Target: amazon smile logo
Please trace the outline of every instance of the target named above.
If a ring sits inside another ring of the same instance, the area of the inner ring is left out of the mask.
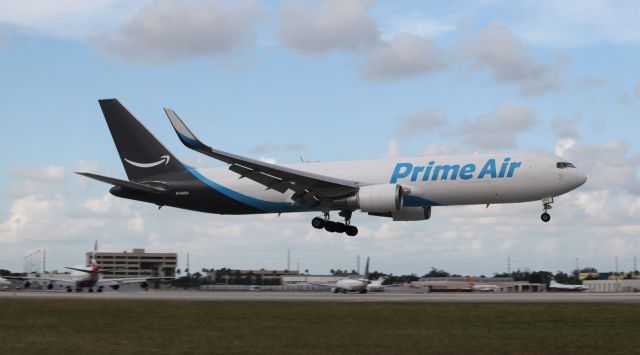
[[[168,165],[168,164],[170,160],[170,156],[168,155],[163,155],[160,160],[155,162],[149,163],[141,163],[132,161],[125,158],[124,159],[126,162],[134,166],[142,168],[149,168],[157,166],[163,164]]]

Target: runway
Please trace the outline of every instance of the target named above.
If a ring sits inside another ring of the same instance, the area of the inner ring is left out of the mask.
[[[162,300],[185,301],[296,301],[323,302],[450,302],[473,303],[542,303],[549,302],[572,303],[609,302],[640,303],[640,293],[558,293],[554,292],[534,293],[431,293],[389,292],[362,294],[335,294],[327,292],[280,292],[258,291],[186,291],[150,290],[148,291],[108,291],[101,293],[69,293],[62,291],[10,291],[0,292],[0,299],[94,299],[117,300]]]

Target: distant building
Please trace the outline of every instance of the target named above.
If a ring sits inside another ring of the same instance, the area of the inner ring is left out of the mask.
[[[411,286],[417,288],[427,288],[433,292],[445,292],[468,291],[471,284],[478,285],[493,285],[498,286],[501,292],[541,292],[546,290],[546,285],[542,283],[530,283],[526,281],[515,281],[510,277],[473,277],[454,276],[450,277],[424,277],[416,281],[411,282]]]
[[[606,280],[587,280],[583,281],[583,285],[589,288],[589,291],[594,292],[640,292],[640,280],[636,279],[622,279],[618,280],[612,279]]]
[[[176,253],[148,253],[143,249],[134,249],[130,252],[125,251],[121,252],[96,252],[96,260],[101,270],[112,270],[103,272],[104,278],[141,277],[174,277],[178,260]],[[89,265],[92,252],[86,252],[87,265]]]

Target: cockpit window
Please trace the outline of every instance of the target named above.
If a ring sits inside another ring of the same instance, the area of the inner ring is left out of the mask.
[[[561,169],[570,168],[576,168],[572,163],[566,162],[557,162],[557,168]]]

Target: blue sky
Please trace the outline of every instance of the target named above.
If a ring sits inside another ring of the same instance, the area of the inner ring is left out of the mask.
[[[298,2],[153,1],[131,2],[116,0],[85,2],[67,0],[55,5],[43,0],[21,4],[0,0],[0,92],[3,124],[0,217],[0,267],[21,270],[21,256],[37,248],[47,248],[53,269],[81,261],[80,256],[98,237],[106,250],[140,247],[161,251],[191,252],[195,267],[283,267],[287,248],[304,268],[320,274],[332,268],[353,268],[357,254],[372,256],[375,268],[394,273],[424,273],[432,266],[467,275],[503,271],[510,255],[513,267],[570,271],[578,257],[582,264],[609,271],[615,255],[627,266],[640,250],[640,194],[638,133],[640,129],[640,33],[635,18],[640,9],[636,1],[538,1],[514,3],[501,1],[427,2],[320,1]],[[359,238],[349,240],[310,229],[307,214],[249,217],[205,215],[114,199],[105,186],[74,177],[73,170],[89,170],[112,176],[125,176],[96,100],[116,96],[177,156],[198,166],[219,165],[182,147],[161,110],[169,106],[188,122],[201,139],[221,149],[281,163],[296,162],[300,154],[321,161],[514,150],[559,153],[587,170],[591,180],[581,189],[557,200],[550,226],[539,223],[540,206],[535,203],[508,206],[439,208],[428,222],[395,223],[358,214]]]

